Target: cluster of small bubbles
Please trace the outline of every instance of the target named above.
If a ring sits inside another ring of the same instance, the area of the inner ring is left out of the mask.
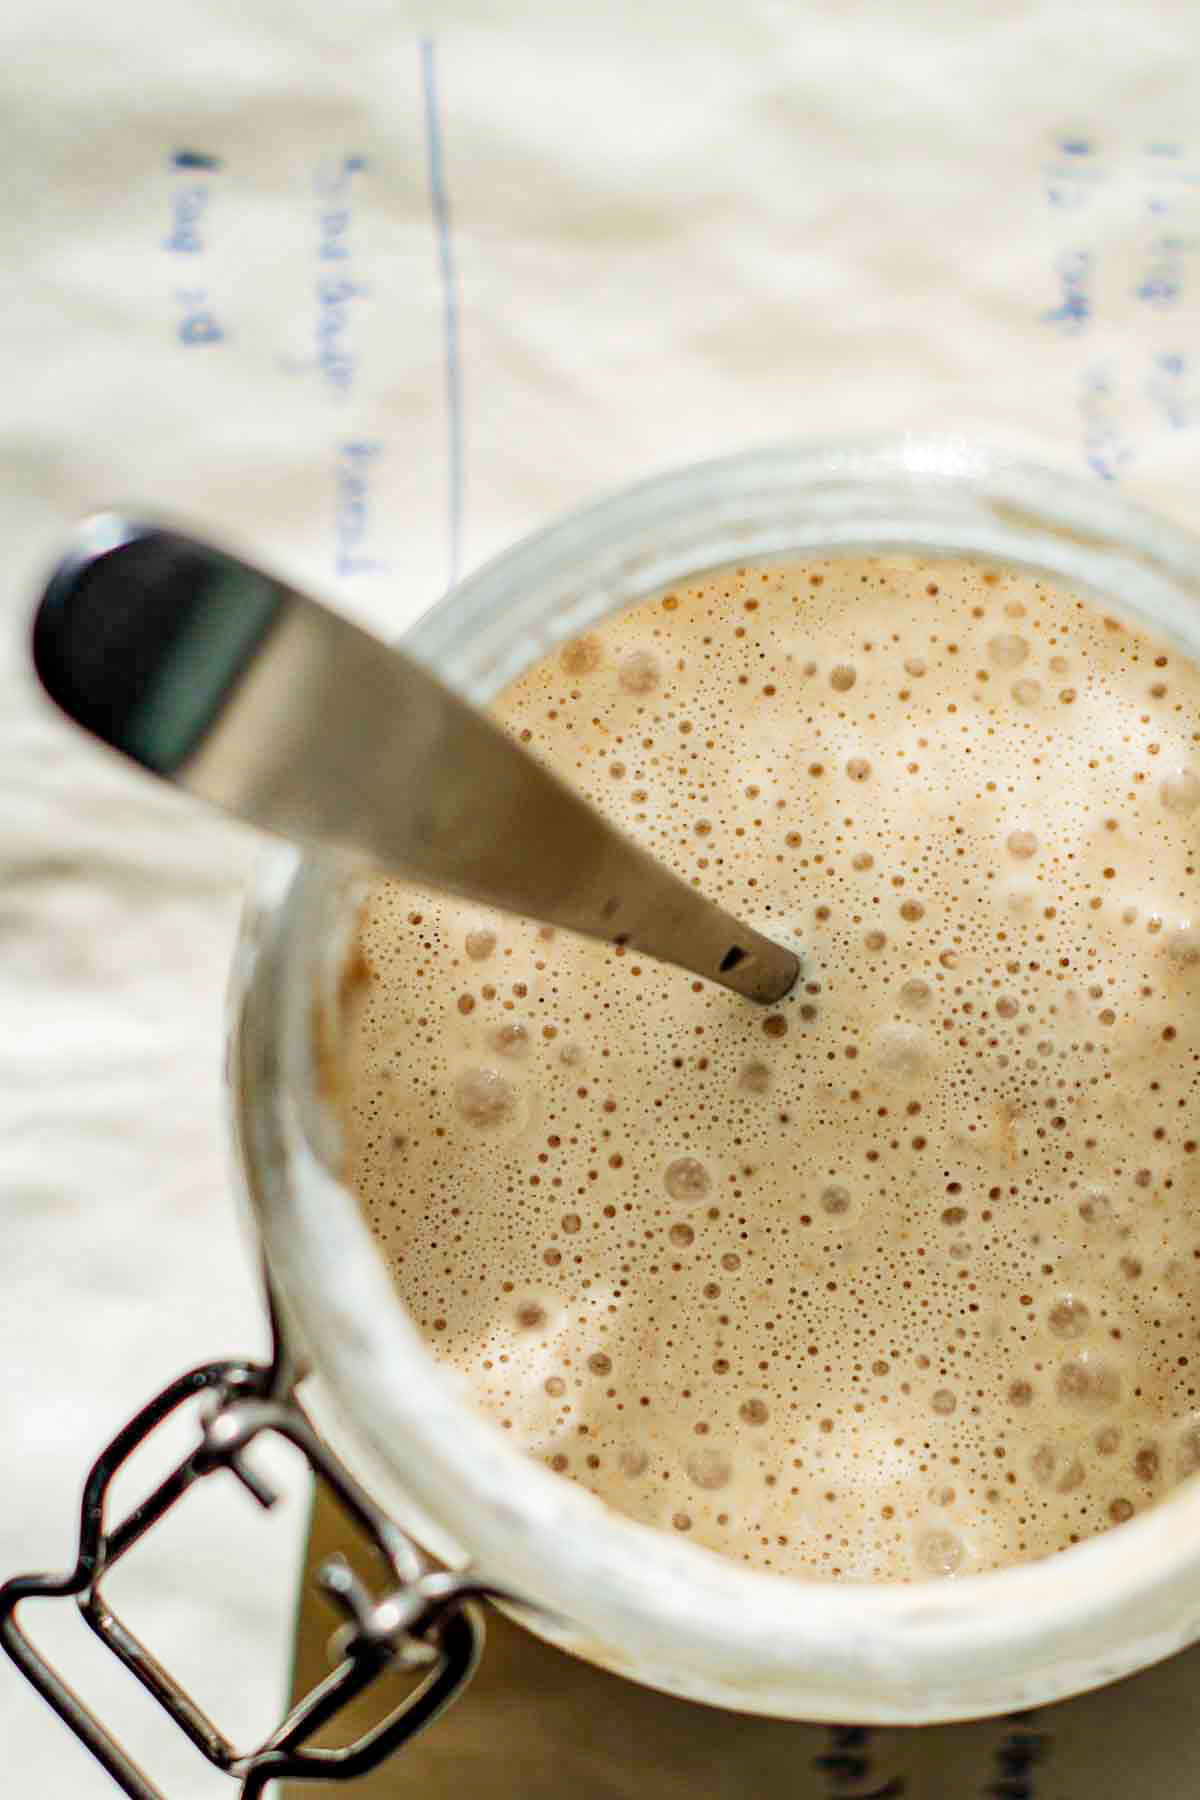
[[[938,1581],[1045,1555],[1135,1517],[1200,1470],[1200,1130],[1200,1055],[1189,1021],[1200,970],[1194,830],[1200,803],[1200,672],[1100,611],[1028,575],[894,557],[725,571],[646,601],[559,649],[503,695],[497,713],[516,737],[685,880],[804,955],[796,990],[768,1012],[639,954],[382,881],[369,891],[347,987],[346,1133],[355,1184],[403,1299],[430,1346],[510,1443],[630,1516],[769,1571],[845,1580]]]

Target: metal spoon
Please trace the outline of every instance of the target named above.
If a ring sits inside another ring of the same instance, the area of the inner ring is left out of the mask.
[[[142,766],[255,827],[481,902],[631,948],[699,974],[758,1002],[776,1001],[795,984],[799,958],[734,919],[632,843],[490,721],[412,660],[276,578],[190,537],[108,514],[83,523],[45,588],[33,627],[33,658],[43,686],[70,717]]]

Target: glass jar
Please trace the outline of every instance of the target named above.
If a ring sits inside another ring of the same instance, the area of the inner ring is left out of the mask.
[[[321,864],[289,854],[270,859],[248,911],[234,974],[230,1088],[243,1181],[289,1341],[311,1364],[323,1429],[383,1505],[454,1566],[468,1559],[489,1580],[538,1609],[522,1618],[560,1646],[655,1688],[741,1711],[820,1720],[917,1723],[974,1717],[1041,1704],[1128,1674],[1200,1637],[1200,1482],[1192,1480],[1134,1521],[1046,1561],[942,1583],[834,1585],[767,1575],[622,1517],[522,1454],[462,1400],[451,1374],[433,1361],[397,1296],[353,1194],[342,1181],[336,1111],[342,978],[357,894]],[[450,592],[406,636],[406,648],[480,705],[564,640],[670,584],[734,562],[869,552],[964,555],[1032,569],[1094,596],[1200,658],[1200,543],[1121,498],[1108,486],[1020,463],[956,440],[900,440],[779,449],[715,462],[652,480],[577,513],[511,549]]]

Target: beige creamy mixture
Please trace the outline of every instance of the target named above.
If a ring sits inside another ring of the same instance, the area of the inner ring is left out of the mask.
[[[719,573],[615,617],[518,681],[496,708],[512,733],[687,879],[806,957],[799,988],[767,1012],[670,967],[389,882],[374,887],[361,925],[366,974],[352,1004],[349,1136],[356,1184],[399,1287],[435,1354],[460,1372],[475,1403],[529,1453],[630,1515],[766,1569],[833,1578],[903,1580],[993,1568],[1043,1555],[1132,1517],[1200,1465],[1200,1111],[1197,1106],[1200,907],[1192,924],[1200,830],[1200,671],[1071,595],[1024,575],[887,558]]]

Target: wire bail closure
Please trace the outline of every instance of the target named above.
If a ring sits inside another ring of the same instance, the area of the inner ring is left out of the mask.
[[[469,1573],[435,1568],[374,1502],[322,1440],[294,1392],[296,1376],[282,1351],[277,1327],[273,1362],[223,1361],[199,1366],[174,1380],[138,1412],[95,1461],[84,1485],[76,1565],[68,1575],[21,1575],[0,1586],[0,1642],[15,1664],[131,1800],[168,1799],[29,1639],[17,1612],[28,1601],[73,1597],[88,1626],[159,1703],[208,1762],[241,1782],[241,1800],[255,1800],[276,1780],[342,1782],[366,1774],[439,1715],[462,1691],[474,1674],[485,1640],[480,1600],[504,1596]],[[195,1484],[221,1469],[232,1474],[264,1510],[279,1496],[243,1459],[249,1444],[266,1432],[293,1443],[381,1557],[395,1585],[378,1600],[339,1554],[323,1563],[316,1580],[346,1620],[331,1642],[339,1661],[257,1748],[240,1752],[107,1605],[100,1590],[104,1576]],[[196,1444],[140,1505],[112,1527],[105,1518],[110,1483],[124,1463],[178,1407],[204,1393],[212,1395]],[[347,1746],[335,1749],[312,1747],[310,1740],[380,1676],[405,1668],[426,1673],[385,1719]]]

